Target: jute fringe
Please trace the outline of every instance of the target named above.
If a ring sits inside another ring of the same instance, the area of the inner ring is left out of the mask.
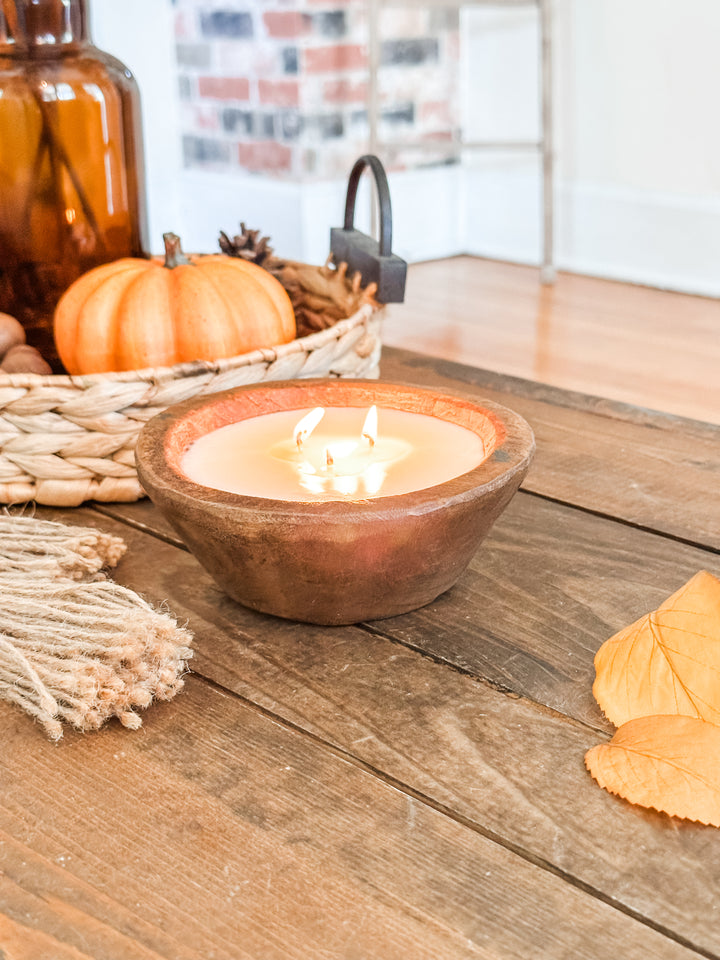
[[[136,730],[142,722],[135,709],[148,707],[154,699],[169,700],[182,688],[193,636],[166,613],[156,611],[137,594],[103,577],[102,568],[115,566],[127,548],[122,540],[99,531],[24,517],[0,516],[0,698],[14,702],[38,720],[52,739],[61,739],[63,721],[82,731],[98,730],[110,717],[117,717],[124,726]]]

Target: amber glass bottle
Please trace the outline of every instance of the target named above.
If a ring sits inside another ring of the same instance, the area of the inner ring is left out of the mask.
[[[52,313],[61,294],[80,274],[99,264],[125,256],[143,256],[146,243],[142,140],[138,89],[134,79],[124,64],[93,46],[89,38],[86,0],[0,0],[0,310],[18,317],[26,327],[28,338],[58,370],[52,338]]]

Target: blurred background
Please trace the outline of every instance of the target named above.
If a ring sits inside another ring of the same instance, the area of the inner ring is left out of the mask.
[[[542,239],[541,154],[535,149],[461,149],[458,141],[537,141],[540,130],[539,14],[536,4],[372,3],[364,0],[132,0],[91,0],[92,30],[96,45],[120,57],[136,74],[142,95],[152,251],[160,250],[163,230],[181,232],[187,250],[214,251],[219,230],[236,232],[240,220],[271,235],[281,255],[321,263],[328,251],[328,228],[341,223],[346,180],[353,161],[373,144],[389,172],[394,214],[396,251],[412,262],[468,254],[527,264],[540,262]],[[713,107],[720,79],[716,42],[720,32],[720,4],[711,0],[555,0],[552,4],[552,128],[554,135],[554,262],[562,270],[712,296],[720,295],[720,130]],[[378,65],[372,70],[369,42],[372,8],[377,7]],[[372,132],[369,109],[374,83],[377,90],[376,124]],[[360,204],[360,226],[370,204]]]

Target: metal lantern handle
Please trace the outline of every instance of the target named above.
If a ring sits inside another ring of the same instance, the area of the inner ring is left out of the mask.
[[[330,252],[336,264],[345,263],[348,277],[353,277],[359,272],[364,285],[376,284],[375,298],[379,303],[403,302],[408,263],[392,252],[392,216],[388,181],[382,164],[378,157],[368,154],[360,157],[353,166],[348,182],[343,228],[330,228]],[[380,243],[353,226],[357,192],[360,177],[367,166],[374,176],[379,205]]]
[[[389,187],[384,167],[377,156],[369,154],[361,156],[355,163],[349,177],[344,218],[344,230],[354,230],[354,219],[357,191],[361,176],[365,168],[369,167],[374,177],[379,204],[380,224],[379,255],[389,257],[392,250],[392,214]]]

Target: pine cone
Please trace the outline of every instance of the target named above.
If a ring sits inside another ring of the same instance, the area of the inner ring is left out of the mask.
[[[347,275],[348,263],[334,264],[330,259],[320,267],[274,257],[268,236],[258,239],[261,230],[250,230],[241,222],[241,234],[230,239],[224,232],[220,232],[219,244],[223,253],[253,262],[262,267],[277,279],[288,293],[295,313],[298,338],[334,325],[340,320],[352,316],[362,305],[369,303],[378,308],[380,304],[373,298],[378,284],[372,283],[362,289],[360,273],[356,273],[352,278]]]
[[[240,222],[241,234],[234,236],[231,240],[224,231],[220,231],[219,244],[222,252],[230,256],[238,257],[249,261],[261,266],[266,266],[266,261],[272,257],[273,249],[269,244],[269,237],[259,237],[261,230],[249,230],[244,222]]]
[[[273,260],[267,268],[281,283],[290,297],[296,316],[298,336],[302,337],[333,325],[339,320],[349,317],[367,302],[379,307],[374,298],[377,286],[374,282],[362,289],[360,273],[356,273],[351,280],[347,275],[347,264],[343,262],[336,268],[329,260],[322,268],[292,261]]]

